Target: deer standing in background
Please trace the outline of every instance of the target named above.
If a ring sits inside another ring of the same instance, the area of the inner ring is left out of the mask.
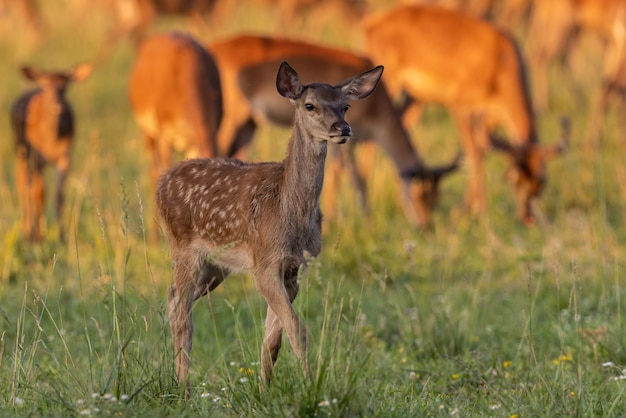
[[[60,223],[64,197],[64,185],[70,165],[72,143],[74,136],[74,117],[72,109],[64,94],[70,82],[85,80],[92,72],[91,64],[83,63],[68,71],[45,71],[28,66],[22,67],[21,71],[26,78],[36,83],[38,87],[22,94],[13,105],[11,115],[12,125],[15,137],[17,158],[16,167],[16,178],[22,214],[22,228],[24,236],[31,241],[39,241],[43,240],[42,225],[44,218],[45,198],[43,172],[46,165],[55,165],[57,176],[55,198],[55,209],[56,221]]]
[[[436,103],[445,106],[450,112],[459,130],[469,168],[469,186],[465,200],[471,213],[478,214],[484,211],[486,204],[484,178],[484,159],[490,144],[503,152],[513,161],[509,174],[515,185],[517,218],[528,224],[535,222],[531,204],[544,187],[546,175],[545,163],[551,157],[565,150],[566,141],[552,147],[543,147],[539,144],[535,117],[527,83],[525,65],[517,44],[511,36],[488,23],[451,10],[435,7],[406,5],[368,17],[364,22],[365,35],[371,55],[375,59],[385,63],[389,76],[387,82],[393,92],[405,92],[408,106],[423,103]],[[503,128],[510,142],[495,134],[495,128]]]
[[[34,0],[0,0],[0,18],[13,19],[16,17],[23,22],[27,28],[31,36],[35,39],[41,38],[45,31],[45,27],[39,7]]]
[[[567,55],[571,48],[575,38],[580,32],[596,33],[605,43],[602,59],[602,86],[598,94],[598,99],[593,109],[588,137],[591,143],[598,143],[609,97],[612,93],[623,93],[626,87],[626,0],[551,0],[549,1],[536,1],[532,13],[529,48],[536,76],[537,103],[540,108],[546,108],[549,103],[549,65],[559,55]]]
[[[302,84],[296,72],[286,63],[281,63],[276,80],[276,89],[295,106],[295,118],[286,158],[280,163],[246,163],[233,159],[193,159],[179,164],[160,177],[155,198],[169,239],[174,266],[174,283],[168,291],[169,317],[174,344],[176,371],[179,382],[187,385],[186,398],[189,394],[188,372],[193,331],[192,303],[215,288],[232,272],[251,272],[255,285],[268,304],[264,339],[261,352],[261,375],[264,383],[268,383],[280,348],[283,328],[296,355],[301,361],[304,371],[308,376],[306,330],[292,306],[298,291],[298,273],[305,264],[305,254],[318,255],[321,249],[321,213],[319,205],[328,142],[343,144],[352,136],[352,129],[344,119],[349,101],[364,99],[374,91],[384,68],[378,67],[334,86],[318,83]]]
[[[217,134],[222,116],[222,99],[219,73],[211,55],[190,36],[178,33],[165,33],[152,36],[143,43],[138,53],[129,81],[129,96],[136,122],[143,134],[149,158],[151,162],[151,186],[155,187],[159,175],[173,164],[173,151],[182,152],[186,158],[205,157],[209,158],[217,156]]]
[[[222,2],[221,0],[107,0],[107,4],[113,15],[115,23],[115,30],[109,35],[114,39],[124,35],[129,34],[135,45],[139,46],[148,35],[150,29],[157,17],[162,15],[177,16],[184,16],[197,23],[201,23],[213,10],[217,3]]]
[[[365,71],[374,65],[368,58],[346,51],[286,38],[245,35],[241,35],[215,42],[208,46],[216,61],[220,71],[224,101],[224,116],[219,134],[220,154],[240,158],[244,156],[259,124],[270,123],[281,126],[290,126],[293,122],[295,108],[275,94],[272,87],[277,65],[284,59],[301,69],[300,75],[303,80],[320,79],[330,83],[340,82],[353,74]],[[403,126],[399,113],[394,107],[382,81],[369,100],[354,103],[348,116],[355,138],[344,148],[343,156],[338,147],[330,147],[329,171],[324,199],[324,211],[333,213],[342,165],[349,169],[362,206],[367,209],[366,183],[356,166],[354,151],[356,144],[372,141],[387,154],[395,166],[401,181],[401,199],[406,216],[414,225],[422,227],[429,225],[432,210],[438,197],[438,186],[441,179],[458,168],[458,158],[450,163],[437,167],[430,167],[422,160]],[[374,170],[370,160],[365,170]]]

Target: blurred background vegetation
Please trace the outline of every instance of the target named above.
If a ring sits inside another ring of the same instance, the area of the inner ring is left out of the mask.
[[[430,231],[411,229],[398,206],[396,174],[384,154],[368,170],[372,216],[362,214],[348,180],[342,187],[339,209],[324,225],[324,249],[307,274],[295,308],[304,315],[311,338],[317,382],[312,389],[294,371],[300,369],[288,347],[281,353],[274,385],[264,399],[254,384],[265,308],[248,277],[231,278],[211,298],[197,303],[192,372],[195,398],[181,405],[173,374],[164,292],[172,277],[166,240],[151,244],[145,237],[152,204],[146,154],[128,105],[127,84],[135,47],[127,36],[104,48],[115,22],[107,1],[56,0],[38,2],[43,28],[38,36],[6,4],[0,16],[0,116],[0,355],[0,403],[8,416],[80,414],[160,415],[365,416],[624,416],[626,358],[622,293],[626,278],[626,176],[623,108],[611,105],[599,147],[586,142],[591,110],[601,81],[602,42],[596,36],[583,34],[565,67],[554,62],[549,69],[551,103],[538,114],[540,141],[550,145],[558,140],[560,115],[570,116],[574,128],[569,151],[548,165],[548,184],[538,204],[539,222],[531,229],[515,222],[512,186],[505,180],[506,160],[493,152],[487,159],[488,211],[478,219],[465,214],[462,202],[467,178],[463,170],[445,182]],[[63,222],[68,242],[60,244],[53,230],[42,244],[30,245],[20,238],[20,216],[14,172],[14,147],[8,114],[13,101],[30,85],[17,70],[23,64],[65,69],[81,61],[95,62],[95,71],[88,80],[71,86],[68,96],[76,116],[77,130]],[[236,1],[226,17],[196,25],[181,17],[159,17],[151,30],[191,30],[203,43],[242,32],[286,35],[365,52],[357,21],[317,10],[298,16],[298,23],[284,21],[274,4]],[[419,125],[411,127],[412,138],[427,162],[447,161],[459,149],[459,137],[445,109],[429,105]],[[264,126],[253,145],[251,160],[280,160],[284,155],[288,130]],[[519,23],[511,28],[525,49],[526,29]],[[370,9],[384,9],[395,3],[370,0]]]

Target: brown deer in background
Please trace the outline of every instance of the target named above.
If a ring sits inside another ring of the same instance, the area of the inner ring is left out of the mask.
[[[252,140],[258,124],[269,122],[281,126],[290,126],[293,122],[295,108],[275,94],[272,82],[277,64],[286,59],[299,69],[303,80],[316,79],[331,83],[339,82],[353,74],[365,71],[373,66],[371,60],[351,52],[286,38],[245,35],[238,36],[215,42],[208,46],[214,57],[220,70],[224,100],[224,118],[219,132],[220,154],[242,158]],[[458,159],[439,167],[429,167],[420,157],[402,123],[399,113],[394,107],[385,87],[382,82],[369,100],[354,103],[347,118],[355,134],[342,156],[338,147],[330,146],[331,157],[324,201],[325,213],[332,213],[335,209],[335,203],[342,163],[350,170],[362,206],[367,208],[365,180],[358,170],[354,155],[355,144],[372,140],[391,158],[402,182],[402,201],[406,216],[415,226],[427,226],[438,195],[438,186],[441,179],[458,168]],[[366,169],[372,171],[371,163]]]
[[[318,255],[321,249],[321,213],[319,205],[328,142],[342,144],[352,137],[352,129],[344,119],[350,101],[363,99],[373,92],[382,74],[383,68],[378,67],[334,86],[318,83],[303,85],[295,71],[286,63],[281,63],[276,80],[276,89],[296,108],[292,135],[285,160],[279,163],[246,163],[233,159],[193,159],[179,164],[160,177],[156,195],[157,204],[168,236],[174,265],[174,283],[168,291],[170,324],[174,343],[176,371],[179,382],[187,385],[186,397],[189,393],[188,372],[193,331],[192,303],[215,288],[232,272],[249,272],[253,274],[255,285],[268,304],[265,335],[261,352],[261,375],[264,383],[269,381],[280,348],[283,328],[296,355],[301,361],[304,371],[308,376],[306,330],[292,306],[298,291],[298,273],[305,264],[305,254]]]
[[[178,33],[164,33],[153,36],[145,41],[138,52],[134,67],[131,72],[129,84],[129,96],[136,122],[143,134],[151,165],[151,183],[154,188],[159,175],[173,164],[173,151],[179,151],[188,158],[217,156],[217,134],[222,116],[222,99],[219,73],[211,55],[190,36]]]
[[[129,35],[136,46],[139,46],[144,39],[146,39],[153,24],[158,16],[168,15],[183,16],[188,18],[198,23],[202,22],[213,10],[216,4],[223,0],[107,0],[107,5],[112,13],[114,18],[115,28],[111,34],[112,40],[121,36]]]
[[[22,67],[21,71],[26,78],[36,83],[38,87],[21,95],[13,105],[11,115],[13,131],[15,136],[17,157],[16,168],[16,178],[22,214],[22,228],[24,236],[31,241],[39,241],[43,240],[42,225],[44,218],[45,198],[43,172],[46,165],[54,165],[57,173],[55,197],[55,209],[56,221],[60,223],[64,197],[64,185],[70,165],[71,147],[75,132],[73,111],[65,96],[66,90],[70,82],[81,81],[87,78],[92,72],[91,64],[83,63],[68,71],[45,71],[28,66]]]
[[[545,164],[548,159],[564,149],[565,143],[550,147],[543,147],[539,144],[535,117],[527,84],[525,64],[517,44],[509,34],[484,21],[454,11],[436,7],[406,5],[368,17],[364,23],[365,35],[372,58],[385,63],[389,77],[387,81],[392,91],[405,93],[409,103],[435,103],[443,105],[449,110],[459,129],[468,164],[470,178],[466,199],[467,206],[472,213],[482,213],[486,205],[484,178],[484,159],[490,144],[507,154],[513,162],[509,174],[515,185],[517,208],[517,218],[531,224],[535,218],[530,204],[540,193],[545,183],[546,173]],[[511,142],[505,141],[494,133],[496,128],[502,128]]]
[[[558,56],[564,57],[570,50],[576,36],[583,32],[597,34],[605,43],[602,59],[602,86],[598,93],[598,99],[594,106],[587,140],[593,144],[598,142],[609,98],[614,93],[623,93],[626,88],[626,9],[626,0],[551,0],[549,1],[536,1],[532,13],[529,48],[535,75],[538,108],[546,108],[549,103],[549,86],[548,73],[550,64]]]

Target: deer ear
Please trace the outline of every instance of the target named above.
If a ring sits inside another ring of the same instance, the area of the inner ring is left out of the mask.
[[[382,75],[384,67],[382,66],[378,66],[360,75],[356,76],[341,83],[339,86],[348,100],[362,100],[371,94],[376,87]]]
[[[279,69],[276,80],[276,86],[279,93],[284,97],[291,99],[297,99],[302,94],[303,88],[299,77],[295,70],[286,62],[282,62]]]
[[[83,63],[78,65],[70,72],[71,78],[74,81],[82,81],[88,78],[92,74],[93,66],[89,63]]]
[[[30,79],[28,80],[35,81],[39,75],[39,71],[32,67],[28,66],[22,66],[20,69],[25,78]]]

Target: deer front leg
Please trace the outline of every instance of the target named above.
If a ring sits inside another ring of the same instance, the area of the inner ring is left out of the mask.
[[[64,204],[65,196],[65,184],[67,177],[69,169],[69,158],[63,158],[61,162],[57,164],[56,190],[55,191],[55,214],[57,226],[59,227],[59,235],[62,241],[64,239],[63,228],[61,227],[62,221],[62,209]]]
[[[18,194],[22,215],[21,223],[22,227],[22,234],[26,237],[31,237],[31,233],[33,229],[33,216],[32,203],[30,200],[30,176],[27,161],[27,159],[18,155],[15,168]]]
[[[305,374],[310,378],[310,372],[308,368],[306,334],[306,329],[293,308],[292,303],[298,293],[297,269],[290,268],[285,273],[282,280],[270,273],[255,275],[255,285],[268,304],[268,313],[266,319],[266,335],[263,343],[261,355],[261,375],[265,383],[269,383],[281,344],[280,341],[283,327],[286,332],[292,349],[301,362]]]
[[[27,239],[33,242],[38,242],[42,241],[43,237],[41,230],[41,226],[43,219],[45,198],[44,197],[44,189],[42,168],[35,162],[29,162],[27,158],[19,157],[17,165],[17,177],[20,188],[20,198],[23,212],[22,225],[23,232]]]

